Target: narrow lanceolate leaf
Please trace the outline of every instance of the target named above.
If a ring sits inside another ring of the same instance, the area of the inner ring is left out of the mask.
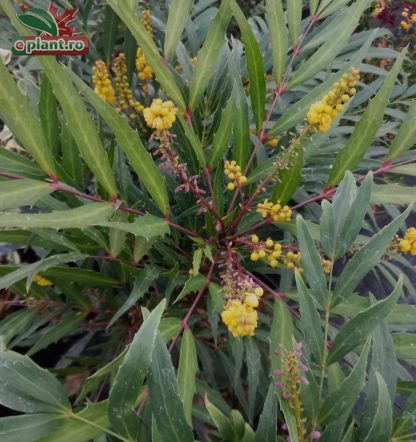
[[[372,425],[363,442],[370,442],[374,441],[381,442],[388,442],[391,440],[392,422],[393,414],[391,401],[386,383],[380,373],[376,372],[375,374],[377,382],[378,394],[377,409],[376,407]]]
[[[0,404],[13,410],[28,413],[56,413],[63,412],[72,409],[64,388],[52,374],[37,365],[28,357],[12,351],[0,351]]]
[[[183,335],[181,345],[178,372],[178,387],[179,395],[183,403],[184,410],[186,419],[188,424],[192,426],[192,403],[196,388],[195,385],[195,379],[198,367],[196,348],[192,332],[188,329],[186,329]]]
[[[49,148],[53,153],[57,152],[59,137],[59,123],[57,109],[57,101],[52,89],[52,86],[47,76],[43,76],[41,85],[41,89],[39,103],[39,114],[42,126]]]
[[[310,13],[311,15],[315,15],[318,6],[319,0],[309,0],[309,5]]]
[[[414,192],[414,188],[409,186],[402,186],[398,184],[381,184],[379,185],[374,185],[370,201],[374,204],[390,204],[407,205],[416,202],[416,195]]]
[[[324,340],[321,325],[320,317],[316,305],[299,272],[296,270],[295,275],[299,299],[302,322],[304,329],[304,337],[309,347],[317,362],[322,361],[323,351],[323,342]]]
[[[159,334],[156,339],[155,347],[148,377],[149,398],[152,411],[157,423],[158,431],[161,437],[164,442],[194,442],[193,432],[186,419],[183,404],[179,395],[178,386],[170,355]]]
[[[118,319],[137,303],[137,301],[141,299],[148,290],[151,284],[158,274],[158,270],[154,267],[149,265],[142,269],[137,270],[135,277],[135,280],[133,288],[131,293],[128,298],[124,303],[117,311],[114,315],[109,323],[108,327],[112,326]]]
[[[344,10],[343,14],[334,26],[336,27],[336,34],[334,30],[334,38],[324,43],[295,73],[288,85],[288,90],[299,84],[311,78],[317,73],[328,66],[336,56],[344,47],[352,33],[357,26],[363,12],[368,6],[369,0],[357,0],[354,4]]]
[[[58,266],[58,265],[70,262],[75,262],[86,258],[86,255],[78,253],[66,253],[64,254],[54,255],[31,264],[25,265],[12,272],[7,274],[0,279],[0,290],[3,289],[8,288],[17,282],[28,277],[29,288],[31,280],[35,274],[46,270],[52,267]]]
[[[383,300],[378,302],[354,316],[340,331],[333,342],[328,358],[328,364],[332,364],[340,359],[359,345],[363,343],[367,337],[371,334],[376,326],[387,317],[396,304],[399,297],[402,293],[403,283],[403,276],[401,275],[395,288],[389,297]]]
[[[177,46],[181,38],[183,31],[190,16],[190,9],[192,5],[192,0],[173,0],[169,7],[169,12],[165,35],[164,52],[165,55],[169,60],[175,52]]]
[[[137,332],[119,369],[110,392],[108,412],[110,421],[116,431],[127,437],[135,441],[135,435],[140,421],[135,412],[135,408],[138,395],[150,366],[154,349],[160,321],[166,303],[163,299],[144,321],[138,332]]]
[[[0,227],[7,228],[21,228],[25,229],[42,228],[64,229],[65,228],[86,228],[103,222],[109,218],[114,212],[114,208],[109,204],[95,203],[91,203],[74,209],[55,211],[49,213],[33,214],[27,214],[11,212],[5,213],[0,215]]]
[[[132,8],[126,7],[125,3],[118,0],[109,0],[108,3],[113,9],[131,32],[140,47],[142,48],[146,58],[154,71],[158,82],[175,103],[181,110],[186,110],[186,105],[181,92],[172,75],[164,63],[156,45],[151,36],[144,26],[135,14]]]
[[[53,192],[53,188],[46,182],[27,179],[20,180],[15,180],[0,182],[0,211],[34,204],[43,197]]]
[[[190,107],[192,110],[196,108],[214,73],[220,51],[225,42],[226,30],[231,19],[232,14],[227,1],[223,1],[216,15],[211,23],[203,45],[197,56],[197,62],[191,82],[190,87]]]
[[[385,109],[389,101],[390,96],[399,73],[405,56],[407,51],[403,50],[401,54],[397,59],[393,67],[389,73],[383,85],[378,92],[375,97],[369,104],[361,119],[355,126],[354,130],[349,139],[345,148],[341,150],[337,156],[328,181],[328,186],[333,186],[339,183],[343,177],[346,170],[353,170],[362,161],[369,146],[373,140],[382,122]]]
[[[118,27],[119,23],[119,18],[112,9],[111,7],[107,6],[105,10],[103,27],[105,30],[102,37],[102,41],[106,64],[110,65],[113,52],[116,40]]]
[[[287,14],[289,30],[290,35],[292,44],[292,47],[295,47],[298,41],[300,34],[302,14],[302,0],[294,0],[287,2]]]
[[[372,340],[368,339],[356,364],[346,379],[342,383],[340,387],[331,394],[329,396],[322,405],[319,415],[319,424],[323,426],[343,415],[350,412],[359,396],[365,380],[367,360],[371,342]]]
[[[246,341],[247,363],[247,370],[249,390],[248,400],[249,404],[249,411],[248,413],[250,422],[252,422],[256,405],[257,391],[259,386],[259,382],[261,371],[261,354],[254,338],[250,338]]]
[[[256,39],[249,23],[235,0],[229,0],[233,14],[234,15],[240,29],[247,62],[247,67],[250,85],[250,94],[251,102],[257,129],[258,131],[262,128],[265,110],[266,90],[266,86],[264,74],[264,62],[260,47]]]
[[[182,115],[178,115],[177,118],[183,129],[186,137],[194,151],[200,165],[204,168],[206,167],[205,155],[203,149],[201,142],[198,137],[185,119]]]
[[[299,214],[296,221],[297,223],[298,238],[302,257],[302,262],[305,272],[305,276],[312,290],[312,293],[323,308],[327,305],[329,295],[327,287],[326,279],[320,257],[317,251],[309,229],[302,217]]]
[[[29,415],[13,416],[0,418],[0,440],[10,442],[35,442],[43,439],[44,437],[58,429],[62,425],[66,418],[62,415],[52,414],[31,414]]]
[[[352,258],[345,267],[336,284],[334,295],[334,302],[337,304],[351,295],[353,291],[362,279],[379,261],[381,257],[385,252],[391,242],[393,236],[407,217],[412,209],[411,205],[406,211],[372,237]]]
[[[213,170],[217,164],[222,158],[226,154],[229,147],[229,142],[231,138],[233,129],[233,123],[235,112],[235,97],[236,93],[234,88],[233,91],[225,107],[222,112],[221,119],[218,129],[214,136],[212,144],[209,162],[209,165]]]
[[[68,69],[67,72],[78,89],[94,107],[111,128],[114,133],[121,148],[125,153],[131,165],[163,213],[168,209],[168,198],[166,186],[164,179],[160,171],[156,165],[151,155],[144,146],[137,132],[130,127],[128,120],[115,112],[113,108],[96,95],[94,91],[75,74]]]
[[[209,414],[211,419],[218,430],[221,436],[225,442],[232,442],[234,439],[234,433],[232,425],[229,419],[213,404],[208,400],[208,396],[206,394],[204,399],[206,408]]]
[[[40,123],[37,119],[30,105],[28,100],[19,89],[11,74],[10,75],[2,60],[0,58],[0,117],[15,135],[21,144],[33,157],[43,171],[50,175],[56,175],[53,157],[50,151]]]
[[[390,161],[394,160],[407,152],[411,148],[415,145],[416,135],[416,103],[414,103],[409,109],[405,118],[396,136],[391,145],[390,151],[387,157],[387,160]]]
[[[277,442],[277,398],[276,396],[274,382],[272,382],[269,387],[269,388],[264,405],[263,410],[260,416],[258,425],[255,436],[255,442]]]
[[[266,18],[270,32],[270,40],[272,51],[273,69],[274,77],[276,84],[280,84],[283,78],[286,68],[286,63],[288,47],[288,33],[286,25],[286,21],[282,3],[282,0],[266,0]]]

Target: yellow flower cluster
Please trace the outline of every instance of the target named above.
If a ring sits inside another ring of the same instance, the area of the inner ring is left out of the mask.
[[[115,86],[117,94],[118,101],[121,109],[125,110],[129,109],[129,107],[139,113],[143,111],[144,107],[140,102],[134,100],[132,91],[129,85],[127,75],[127,68],[125,60],[125,53],[121,53],[113,60],[113,68],[115,75]],[[135,114],[133,113],[129,115],[131,119],[135,119]]]
[[[102,99],[106,102],[111,105],[116,105],[116,98],[114,89],[112,85],[109,73],[107,66],[103,60],[97,60],[94,67],[92,69],[92,81],[95,87],[95,93]]]
[[[176,119],[177,110],[174,105],[172,101],[168,101],[164,102],[160,99],[154,99],[150,107],[144,109],[143,112],[144,117],[147,124],[150,127],[157,130],[167,130],[172,126]]]
[[[282,255],[282,247],[280,243],[274,243],[272,239],[268,238],[264,243],[260,243],[260,241],[257,235],[252,235],[251,239],[252,243],[258,246],[255,250],[251,253],[250,258],[254,262],[264,258],[267,258],[269,265],[274,268],[278,266],[278,260]]]
[[[408,229],[407,230],[404,238],[400,240],[398,246],[399,244],[400,251],[403,253],[409,253],[413,256],[416,256],[416,228],[412,227]]]
[[[351,97],[356,94],[356,83],[360,78],[360,74],[358,69],[353,68],[349,74],[344,74],[339,82],[334,83],[331,91],[322,98],[322,100],[312,104],[306,118],[310,124],[317,127],[320,132],[327,132],[330,128],[334,119],[343,109],[343,104],[349,101]]]
[[[321,259],[322,265],[325,273],[329,274],[330,273],[331,273],[332,266],[332,262],[333,261],[322,258]]]
[[[284,264],[288,269],[292,269],[297,268],[300,273],[304,272],[303,271],[303,268],[301,266],[301,253],[299,252],[294,252],[290,251],[285,255],[284,260]]]
[[[404,9],[401,14],[401,16],[405,19],[401,21],[400,24],[403,29],[407,31],[412,27],[412,25],[416,23],[416,13],[414,13],[410,14],[408,8],[404,8]]]
[[[33,283],[34,281],[37,285],[42,286],[44,287],[53,285],[53,282],[50,281],[43,277],[39,275],[35,275],[33,278]]]
[[[149,33],[149,34],[153,35],[153,29],[151,23],[151,14],[150,10],[147,9],[142,11],[142,17],[141,21],[144,26]]]
[[[223,321],[234,337],[243,336],[253,336],[257,325],[258,315],[256,309],[259,304],[259,299],[264,293],[262,288],[258,287],[252,291],[246,292],[243,299],[230,299],[227,303],[221,315]]]
[[[225,161],[224,168],[224,172],[227,178],[231,181],[227,185],[227,189],[231,191],[237,187],[245,185],[247,182],[247,176],[242,175],[241,168],[235,161]]]
[[[267,199],[262,203],[257,204],[257,213],[260,213],[264,219],[271,217],[276,222],[290,221],[292,215],[292,211],[287,205],[281,206],[280,201],[278,201],[274,204]]]
[[[145,81],[152,80],[153,76],[153,71],[146,58],[142,49],[138,47],[136,54],[136,67],[138,78],[143,81]]]

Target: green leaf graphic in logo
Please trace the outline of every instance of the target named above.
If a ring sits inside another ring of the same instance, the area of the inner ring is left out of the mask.
[[[42,32],[46,33],[52,36],[58,36],[58,27],[53,16],[48,12],[38,8],[31,8],[24,13],[18,16],[19,21],[29,28]]]

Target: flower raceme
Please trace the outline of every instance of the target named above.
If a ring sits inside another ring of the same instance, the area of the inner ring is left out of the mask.
[[[145,108],[143,111],[143,115],[145,119],[146,123],[149,127],[160,131],[169,129],[172,126],[176,119],[177,110],[171,100],[164,102],[160,99],[154,99],[150,107]]]
[[[275,203],[271,202],[267,199],[262,203],[257,204],[257,213],[260,213],[264,219],[271,217],[274,221],[279,222],[290,221],[292,215],[292,211],[287,205],[281,206],[280,201],[278,201]]]
[[[116,98],[115,93],[110,77],[107,66],[103,60],[97,60],[94,67],[92,69],[92,81],[95,87],[95,92],[100,98],[106,102],[111,105],[116,105]]]
[[[401,14],[401,15],[403,19],[400,23],[400,26],[406,31],[408,31],[416,22],[416,13],[412,12],[410,12],[408,8],[404,8],[404,9]]]
[[[225,161],[224,166],[224,172],[226,176],[230,181],[227,185],[227,189],[231,191],[238,187],[243,185],[247,183],[247,179],[246,176],[242,175],[241,168],[235,161]]]
[[[138,47],[136,54],[136,60],[135,64],[136,64],[137,75],[139,79],[143,81],[147,81],[152,80],[154,72],[153,71],[146,58],[142,49]]]
[[[352,96],[356,95],[356,83],[360,78],[360,74],[358,69],[353,68],[349,74],[344,74],[339,82],[334,83],[332,90],[319,101],[313,104],[312,105],[307,115],[307,119],[310,124],[315,127],[321,132],[327,132],[330,128],[334,120],[340,112],[342,112],[344,104],[348,102]]]

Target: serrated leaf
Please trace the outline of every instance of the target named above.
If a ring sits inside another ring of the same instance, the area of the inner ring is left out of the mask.
[[[174,368],[172,364],[171,357],[159,334],[156,339],[156,343],[149,372],[148,383],[150,403],[153,414],[156,420],[159,434],[164,442],[194,442],[193,432],[186,419],[183,404],[180,397]]]
[[[276,438],[277,428],[277,398],[276,396],[274,382],[271,382],[268,391],[264,404],[263,410],[260,416],[258,425],[255,436],[255,442],[277,442],[277,436]]]
[[[193,268],[193,274],[194,276],[198,275],[202,258],[203,250],[200,248],[199,248],[195,250],[193,257],[193,264],[192,262]]]
[[[0,418],[0,436],[1,440],[9,442],[36,442],[53,432],[63,425],[65,418],[63,415],[55,414],[32,414],[30,415],[26,415],[6,417]]]
[[[416,103],[412,104],[408,110],[405,118],[402,123],[398,132],[391,145],[390,151],[387,157],[387,161],[391,161],[394,160],[402,155],[415,145],[416,133]]]
[[[161,173],[150,154],[144,146],[137,132],[130,127],[128,120],[115,112],[113,108],[96,95],[94,91],[87,85],[75,74],[72,71],[66,70],[74,83],[80,91],[97,110],[113,131],[121,148],[125,153],[132,167],[163,213],[168,209],[168,196],[165,182]]]
[[[110,252],[112,257],[117,258],[124,248],[126,243],[126,232],[118,229],[110,229],[109,236],[110,248]],[[117,211],[113,219],[116,222],[128,222],[128,216],[127,212]]]
[[[175,300],[174,303],[176,303],[183,299],[184,297],[190,293],[195,292],[203,288],[206,283],[206,277],[201,274],[197,274],[199,275],[192,276],[187,280],[182,290],[178,296]]]
[[[134,8],[126,7],[125,1],[115,0],[109,0],[108,3],[113,9],[133,35],[137,42],[138,46],[142,48],[145,56],[156,75],[156,79],[167,93],[181,110],[186,110],[186,105],[183,96],[172,75],[165,65],[156,45],[151,36],[134,12]]]
[[[163,299],[144,321],[138,332],[136,333],[120,367],[117,372],[114,382],[110,391],[108,411],[111,424],[121,434],[134,440],[137,429],[140,421],[135,412],[135,408],[138,395],[151,364],[156,338],[158,333],[159,323],[167,301]]]
[[[177,379],[178,377],[178,387],[179,395],[183,403],[184,410],[186,419],[189,425],[192,426],[192,404],[194,395],[196,390],[195,383],[195,379],[198,367],[196,348],[192,332],[188,329],[186,329],[183,334],[181,345]]]
[[[382,122],[385,109],[388,103],[390,96],[404,60],[407,50],[403,50],[388,75],[382,86],[376,95],[373,100],[371,100],[359,122],[355,125],[354,130],[348,140],[347,144],[338,154],[330,174],[328,182],[328,186],[335,186],[342,178],[346,170],[354,170],[357,165],[362,161],[369,146],[373,140]]]
[[[408,209],[393,221],[369,239],[369,240],[351,259],[345,267],[336,284],[334,294],[334,303],[337,304],[351,295],[353,291],[366,274],[378,263],[381,257],[385,252],[391,242],[393,236],[407,217],[412,209],[411,205]]]
[[[0,351],[0,404],[17,411],[28,413],[61,413],[70,410],[71,406],[64,388],[51,373],[37,365],[28,357],[12,351]]]
[[[187,22],[190,17],[190,11],[193,1],[191,0],[173,0],[169,7],[168,22],[167,20],[164,47],[164,54],[169,59],[172,57],[181,38],[184,29]]]
[[[260,47],[246,18],[235,0],[229,0],[232,11],[240,29],[247,62],[247,67],[250,85],[249,92],[250,92],[251,104],[257,129],[258,131],[262,129],[265,109],[266,93],[266,88],[263,56],[261,52]]]
[[[314,296],[322,307],[326,307],[329,296],[325,275],[321,261],[321,259],[317,251],[309,229],[306,223],[300,215],[298,215],[296,220],[299,243],[302,259],[302,265],[304,269],[306,278]]]
[[[13,180],[0,182],[0,211],[29,205],[30,206],[34,204],[43,197],[53,192],[53,188],[46,182],[27,179],[23,179],[19,180]]]
[[[227,1],[222,1],[217,13],[211,23],[203,45],[197,56],[197,63],[195,67],[190,86],[190,109],[195,110],[215,71],[216,63],[221,50],[225,42],[225,34],[232,15]]]
[[[298,271],[296,269],[295,276],[298,293],[302,323],[304,331],[304,337],[309,347],[317,362],[322,361],[323,353],[323,345],[324,339],[321,327],[320,315],[319,314],[313,299]]]
[[[159,272],[155,267],[148,265],[142,269],[138,269],[135,276],[135,280],[133,288],[131,293],[128,298],[123,304],[117,311],[111,319],[107,327],[111,327],[116,321],[132,307],[137,303],[137,302],[148,290],[153,281],[157,276]]]
[[[351,371],[349,375],[342,383],[340,387],[331,394],[330,394],[321,407],[319,415],[319,424],[323,426],[343,415],[350,412],[354,405],[359,395],[364,384],[366,372],[366,368],[371,339],[369,338],[364,346],[360,356],[357,362]]]
[[[328,357],[327,363],[330,364],[337,361],[359,345],[370,335],[378,324],[386,318],[396,304],[398,299],[402,293],[403,285],[403,275],[399,279],[395,288],[389,297],[380,301],[354,316],[347,324],[343,326],[333,342]]]

